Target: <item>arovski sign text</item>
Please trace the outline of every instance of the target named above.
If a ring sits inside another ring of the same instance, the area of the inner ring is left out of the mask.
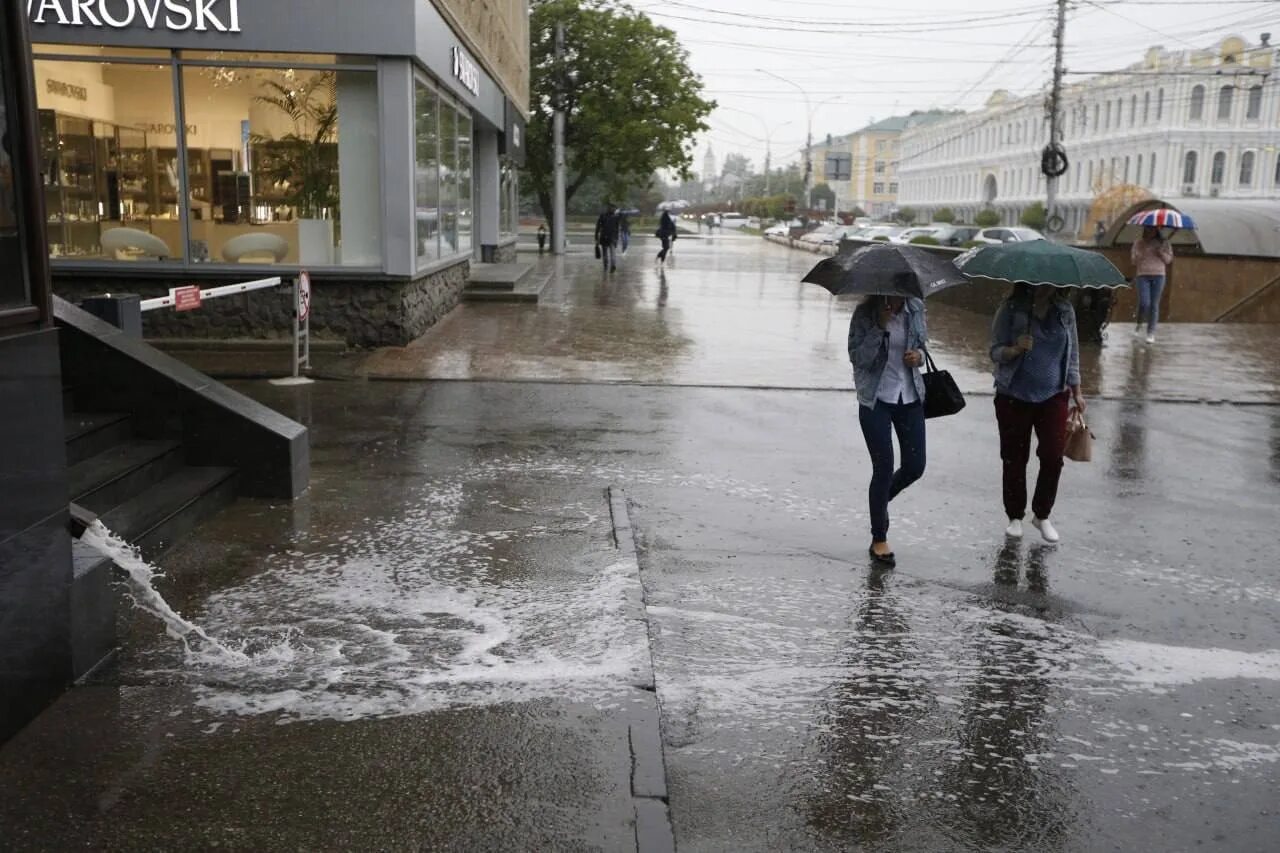
[[[123,29],[138,26],[151,30],[160,28],[176,32],[186,31],[240,33],[239,0],[27,0],[29,20],[34,24],[100,27]]]

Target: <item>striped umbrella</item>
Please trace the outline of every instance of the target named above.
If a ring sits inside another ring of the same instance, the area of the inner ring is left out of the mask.
[[[1175,210],[1166,208],[1159,208],[1140,212],[1132,216],[1127,224],[1148,227],[1196,230],[1196,225],[1190,216]]]

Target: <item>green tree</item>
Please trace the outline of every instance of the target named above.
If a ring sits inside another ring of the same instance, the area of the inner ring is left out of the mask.
[[[835,213],[836,194],[825,181],[812,187],[810,195],[810,204],[814,210],[821,208],[828,212]],[[825,201],[825,206],[819,202]]]
[[[855,205],[853,209],[848,214],[855,219],[860,218],[864,218],[868,216],[867,212],[859,206]]]
[[[954,213],[950,207],[942,207],[932,217],[933,222],[950,224],[954,222],[956,218]]]
[[[974,218],[974,222],[978,227],[985,228],[993,227],[1000,224],[1001,218],[1000,214],[993,209],[988,208],[978,212]]]
[[[620,199],[631,187],[648,185],[653,174],[665,168],[688,180],[693,151],[688,141],[708,127],[704,121],[716,104],[702,97],[703,81],[689,66],[688,55],[672,30],[656,25],[649,17],[613,0],[532,0],[530,16],[531,60],[531,107],[525,175],[545,215],[550,213],[553,182],[553,112],[558,100],[565,113],[566,197],[571,198],[595,175],[606,179],[609,196]],[[558,68],[555,56],[555,24],[560,23],[565,29],[565,56]]]
[[[737,153],[729,153],[725,158],[722,168],[722,176],[732,176],[741,179],[747,179],[752,173],[751,164],[749,159],[744,155]]]
[[[916,213],[915,209],[908,206],[900,208],[895,214],[895,218],[900,224],[907,225],[914,223],[916,217]]]
[[[1021,214],[1020,221],[1023,226],[1040,231],[1044,229],[1047,217],[1046,210],[1042,202],[1037,201],[1028,206]]]

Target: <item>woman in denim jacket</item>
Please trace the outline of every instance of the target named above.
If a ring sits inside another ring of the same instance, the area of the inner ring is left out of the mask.
[[[995,365],[995,404],[1003,466],[1003,501],[1009,522],[1005,533],[1012,538],[1022,537],[1027,495],[1026,469],[1029,461],[1031,436],[1034,430],[1040,463],[1032,505],[1032,522],[1047,542],[1059,542],[1059,535],[1049,519],[1056,497],[1063,461],[1070,398],[1083,413],[1086,403],[1080,392],[1079,345],[1075,313],[1063,290],[1045,285],[1035,287],[1021,282],[1000,307],[993,323],[990,356]]]
[[[848,348],[859,405],[859,422],[873,466],[869,495],[872,540],[870,556],[881,565],[893,566],[896,560],[886,538],[889,526],[888,502],[923,475],[926,460],[925,421],[923,410],[924,386],[920,373],[928,334],[923,301],[899,297],[871,296],[856,308],[849,327]],[[902,460],[895,472],[892,437],[896,431]]]

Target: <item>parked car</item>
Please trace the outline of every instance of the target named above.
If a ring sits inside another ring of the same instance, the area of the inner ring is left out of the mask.
[[[867,240],[875,240],[880,237],[891,239],[906,230],[904,227],[892,225],[873,225],[864,228],[856,235],[858,239]]]
[[[959,246],[974,239],[980,230],[977,226],[941,224],[932,226],[935,230],[931,236],[941,244],[947,246]]]
[[[828,223],[819,226],[804,235],[799,239],[803,242],[809,243],[822,244],[826,239],[838,226]]]
[[[908,243],[911,239],[921,236],[927,236],[936,238],[936,233],[941,226],[918,226],[908,228],[895,235],[890,235],[890,242],[899,243]]]
[[[726,212],[719,215],[717,225],[722,228],[731,229],[740,229],[748,224],[748,217],[744,214],[736,212]]]
[[[790,232],[790,226],[784,223],[778,223],[765,229],[764,234],[768,236],[788,236]]]
[[[980,230],[972,239],[978,242],[989,244],[995,244],[1013,242],[1022,242],[1046,239],[1043,235],[1033,229],[1024,227],[992,227]]]

